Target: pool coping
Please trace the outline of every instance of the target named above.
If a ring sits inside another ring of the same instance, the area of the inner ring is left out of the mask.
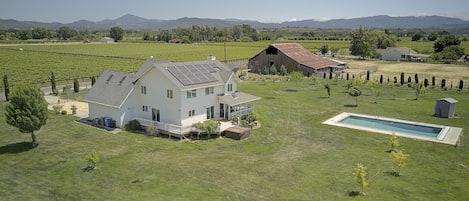
[[[337,115],[322,122],[323,124],[342,127],[361,130],[378,133],[392,135],[390,134],[394,134],[397,136],[415,139],[420,140],[429,141],[446,144],[453,145],[457,145],[458,141],[459,141],[459,137],[462,132],[462,128],[441,125],[410,121],[404,120],[385,117],[367,115],[352,113],[344,112]],[[339,121],[349,116],[357,116],[361,117],[392,121],[423,126],[437,127],[442,128],[439,135],[435,138],[422,136],[413,135],[405,133],[388,131],[377,129],[351,125],[339,123]]]

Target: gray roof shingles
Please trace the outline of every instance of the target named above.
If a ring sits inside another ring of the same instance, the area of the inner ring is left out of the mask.
[[[227,82],[233,72],[225,65],[217,61],[206,61],[184,62],[179,63],[165,62],[149,59],[142,66],[136,73],[127,73],[111,71],[105,71],[96,81],[94,85],[85,96],[83,100],[87,102],[110,106],[113,107],[120,108],[122,104],[132,91],[139,79],[152,69],[156,69],[166,77],[182,91],[212,86],[222,85]],[[193,65],[195,64],[210,64],[216,68],[216,70],[210,74],[217,79],[217,81],[186,86],[173,76],[167,69],[179,65]]]

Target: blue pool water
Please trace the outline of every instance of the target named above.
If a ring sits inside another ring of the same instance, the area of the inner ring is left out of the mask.
[[[439,134],[443,128],[439,127],[433,127],[429,126],[412,124],[408,123],[391,121],[387,120],[371,118],[359,116],[349,116],[339,121],[339,123],[350,125],[380,130],[399,133],[404,133],[414,135],[436,138]]]

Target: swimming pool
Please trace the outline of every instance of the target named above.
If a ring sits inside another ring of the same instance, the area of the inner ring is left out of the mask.
[[[440,125],[417,122],[381,117],[349,113],[342,113],[321,123],[324,124],[368,131],[386,134],[394,134],[399,136],[442,143],[456,145],[462,130],[461,128]]]

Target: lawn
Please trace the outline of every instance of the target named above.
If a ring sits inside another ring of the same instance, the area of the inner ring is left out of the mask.
[[[262,97],[255,106],[260,115],[261,128],[253,130],[249,139],[242,141],[237,141],[225,138],[199,141],[179,141],[124,132],[112,134],[76,123],[73,116],[50,115],[47,125],[37,132],[39,147],[29,150],[30,135],[20,133],[14,128],[5,124],[4,103],[0,103],[0,160],[2,171],[0,178],[0,196],[5,200],[348,200],[468,200],[467,187],[469,183],[469,139],[464,134],[458,147],[404,138],[399,138],[405,153],[410,154],[408,165],[402,168],[402,177],[392,177],[393,167],[387,152],[390,148],[390,136],[386,135],[322,125],[321,122],[341,112],[351,112],[460,127],[466,132],[469,128],[466,121],[469,117],[469,91],[428,89],[425,95],[415,102],[413,90],[407,87],[383,87],[377,105],[367,89],[363,89],[363,95],[359,97],[358,107],[351,107],[356,102],[344,90],[345,81],[313,80],[306,79],[301,82],[246,81],[239,85],[239,90]],[[434,100],[443,97],[451,97],[458,100],[457,118],[445,119],[432,117]],[[367,196],[352,197],[348,194],[359,189],[351,174],[357,163],[363,163],[367,168],[370,186],[366,190]],[[96,170],[84,173],[81,168],[85,166],[84,156],[93,149],[97,150],[101,158]],[[330,99],[322,85],[330,84],[332,90]]]

